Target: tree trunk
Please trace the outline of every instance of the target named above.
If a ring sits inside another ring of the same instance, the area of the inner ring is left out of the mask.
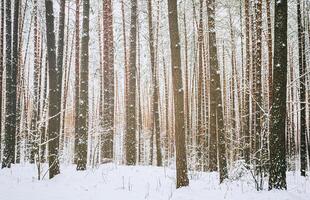
[[[275,8],[274,51],[274,57],[273,64],[274,68],[273,85],[272,106],[271,115],[271,131],[269,137],[270,160],[269,183],[269,190],[274,189],[287,189],[286,180],[286,165],[285,132],[285,124],[286,108],[287,64],[287,0],[282,0],[275,3]]]
[[[61,97],[62,69],[56,65],[56,46],[54,26],[54,21],[53,0],[45,0],[46,14],[46,31],[48,58],[48,67],[49,73],[48,71],[49,79],[49,109],[48,120],[49,118],[48,127],[48,141],[49,139],[48,147],[48,151],[49,157],[48,155],[49,165],[49,178],[51,179],[56,175],[60,173],[58,155],[59,157],[59,143],[60,123],[61,101]]]
[[[301,176],[306,176],[307,160],[306,134],[306,80],[306,75],[305,77],[306,69],[306,61],[304,45],[305,45],[305,34],[302,22],[302,16],[301,9],[300,0],[297,0],[297,10],[298,32],[298,43],[299,65],[299,84],[300,90],[299,94],[300,110],[300,166]]]
[[[270,0],[266,0],[266,6],[267,18],[267,22],[268,30],[267,28],[268,33],[267,37],[268,49],[268,76],[269,94],[269,98],[268,96],[269,102],[269,110],[272,104],[271,99],[272,101],[272,83],[273,71],[272,66],[273,68],[272,61],[273,54],[272,47],[272,23],[271,21]]]
[[[17,98],[16,119],[16,125],[17,123],[16,132],[16,163],[20,163],[22,136],[22,132],[20,129],[22,124],[21,120],[22,104],[21,106],[22,90],[21,92],[22,86],[23,72],[23,68],[25,68],[24,63],[22,59],[23,53],[22,48],[23,50],[23,38],[24,32],[25,16],[27,11],[28,5],[29,0],[25,0],[24,7],[22,7],[23,3],[23,1],[20,2],[20,6],[19,23],[20,21],[19,28],[19,36],[18,54],[19,56],[18,63],[17,84],[20,87],[17,87]],[[32,18],[33,14],[31,17]],[[29,20],[32,21],[31,19]]]
[[[76,0],[75,23],[75,32],[76,30],[75,37],[75,81],[74,100],[75,118],[74,122],[75,126],[75,131],[74,150],[74,163],[77,163],[77,152],[78,134],[78,130],[79,124],[78,119],[79,119],[78,115],[79,111],[79,107],[80,89],[80,0]]]
[[[186,16],[186,12],[184,12],[183,20],[184,28],[184,43],[185,61],[185,86],[184,84],[185,89],[184,93],[185,97],[184,101],[185,105],[186,125],[186,130],[187,140],[190,146],[191,144],[192,146],[191,129],[191,123],[190,118],[191,120],[190,103],[190,95],[189,91],[190,91],[189,87],[190,77],[189,73],[188,50],[188,36]]]
[[[6,107],[5,105],[6,111],[5,127],[4,150],[3,155],[2,168],[6,167],[10,168],[11,164],[15,162],[15,147],[16,125],[16,115],[17,79],[18,55],[18,42],[19,8],[20,4],[19,0],[15,0],[14,7],[14,13],[13,36],[13,56],[12,53],[12,28],[11,5],[11,1],[6,1]]]
[[[127,74],[128,79],[127,86],[128,86],[127,91],[126,114],[126,133],[125,138],[126,160],[126,165],[134,165],[136,162],[136,124],[137,126],[136,119],[136,50],[137,42],[136,44],[137,27],[136,29],[137,23],[137,0],[131,0],[131,17],[130,40],[130,49],[129,62]]]
[[[48,137],[48,133],[46,133],[46,131],[48,124],[48,106],[49,108],[48,101],[48,85],[49,77],[48,72],[49,74],[48,64],[48,60],[46,60],[43,68],[43,64],[41,64],[41,70],[42,77],[44,72],[44,83],[41,93],[42,91],[43,95],[42,93],[43,100],[41,101],[43,102],[42,113],[42,119],[44,119],[44,121],[41,126],[41,162],[44,162],[46,158],[46,150],[48,149],[45,147],[49,145],[43,144],[47,141]],[[43,45],[43,42],[42,43]],[[44,68],[44,71],[43,70]]]
[[[61,1],[60,3],[59,20],[58,29],[57,54],[57,66],[59,69],[63,69],[64,51],[64,41],[65,23],[65,11],[66,1]],[[65,93],[65,88],[63,87],[62,86],[65,86],[66,77],[65,77],[67,69],[63,70],[65,71],[64,76],[62,72],[62,74],[64,81],[65,82],[61,82],[61,86],[63,88],[63,93]],[[61,115],[61,119],[63,122],[64,114],[64,108],[62,105],[61,110],[62,108],[60,115]],[[60,133],[62,139],[63,132],[63,128],[62,130],[63,123],[61,123],[61,126]],[[61,98],[61,102],[64,102],[64,100],[65,99]],[[63,140],[61,139],[60,141],[62,142]],[[62,144],[59,145],[62,146]]]
[[[5,21],[4,14],[5,8],[4,0],[2,0],[1,3],[1,19],[0,36],[0,95],[1,93],[0,102],[0,127],[2,127],[3,114],[2,109],[3,105],[2,107],[3,101],[2,103],[3,97],[2,99],[3,93],[3,80],[4,62],[4,34],[5,36],[4,27],[4,19]],[[0,128],[0,141],[2,141],[2,128]],[[2,149],[2,142],[0,142],[0,153]],[[0,154],[0,161],[1,159],[1,152]]]
[[[205,141],[204,142],[205,136],[205,131],[203,126],[204,124],[204,119],[203,115],[204,111],[203,102],[203,86],[204,78],[203,67],[204,69],[203,62],[203,44],[204,40],[203,31],[203,0],[200,0],[199,16],[198,35],[198,68],[196,77],[197,77],[198,86],[197,113],[197,144],[197,156],[198,168],[201,168],[203,165],[203,152]]]
[[[153,100],[152,105],[153,103],[153,120],[152,131],[155,135],[156,147],[156,161],[157,166],[162,166],[162,159],[160,143],[160,132],[159,111],[159,92],[158,79],[157,77],[158,71],[156,68],[155,60],[154,35],[153,19],[152,6],[152,0],[148,0],[148,15],[149,35],[149,41],[150,55],[152,72]]]
[[[38,152],[39,142],[39,135],[37,123],[38,118],[39,114],[38,112],[39,90],[39,80],[40,62],[39,64],[40,58],[39,59],[40,49],[39,37],[38,16],[38,5],[36,0],[34,0],[34,60],[33,91],[32,115],[31,118],[31,136],[32,134],[31,141],[32,146],[31,144],[31,150],[30,163],[34,163],[39,157],[38,158],[39,150]]]
[[[228,177],[227,173],[226,152],[225,132],[224,127],[223,113],[223,109],[222,100],[219,68],[217,54],[216,34],[215,29],[215,0],[208,0],[208,17],[209,39],[209,45],[210,67],[210,76],[211,80],[210,85],[210,143],[210,162],[209,167],[211,171],[217,171],[217,157],[219,160],[220,183],[226,178]]]
[[[64,69],[65,70],[63,78],[64,78],[63,85],[63,90],[62,111],[62,117],[61,130],[60,151],[62,151],[63,152],[66,140],[65,134],[66,134],[65,130],[66,126],[65,127],[65,122],[67,111],[67,105],[68,93],[69,85],[71,70],[71,62],[73,49],[74,33],[72,39],[72,44],[70,54],[69,53],[69,37],[70,33],[69,29],[70,17],[70,8],[68,5],[67,10],[68,15],[67,18],[67,24],[66,37],[66,41],[65,48],[66,46],[65,52]],[[68,60],[68,56],[69,58],[69,63]]]
[[[77,170],[86,170],[87,158],[87,150],[88,128],[88,115],[89,111],[88,106],[89,106],[88,101],[88,78],[89,56],[89,15],[90,7],[89,0],[83,0],[83,26],[81,42],[81,58],[80,81],[80,94],[78,118],[78,131],[77,154]]]
[[[186,144],[185,143],[185,130],[184,123],[185,125],[184,106],[184,90],[182,82],[181,60],[180,49],[180,43],[178,21],[178,15],[177,0],[168,0],[168,12],[169,24],[170,42],[171,58],[171,62],[172,72],[174,101],[175,123],[175,137],[176,159],[177,182],[176,187],[179,188],[184,186],[188,186],[189,182],[187,172]]]
[[[104,71],[103,82],[104,86],[103,119],[104,120],[103,125],[104,132],[102,137],[103,141],[102,154],[103,158],[112,159],[113,157],[113,149],[114,127],[114,95],[115,97],[114,88],[114,57],[113,34],[113,21],[112,8],[112,4],[111,0],[104,0],[103,3],[103,14],[104,12],[103,21],[103,31],[104,29],[103,35],[104,39],[103,46],[103,67]]]
[[[256,160],[255,165],[256,163],[256,174],[261,174],[262,166],[262,155],[261,155],[264,150],[262,148],[262,143],[261,138],[262,134],[261,129],[262,121],[261,116],[262,118],[262,108],[265,108],[262,104],[262,86],[261,82],[262,59],[262,0],[258,0],[255,4],[256,28],[256,40],[255,65],[255,81],[253,85],[254,85],[255,89],[254,97],[254,101],[252,101],[256,104],[255,117],[255,147],[256,145],[255,151],[256,149],[255,154],[254,156]]]

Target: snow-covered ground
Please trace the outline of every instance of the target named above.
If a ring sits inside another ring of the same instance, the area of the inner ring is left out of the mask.
[[[91,169],[81,172],[75,171],[75,166],[62,166],[60,175],[51,180],[47,180],[47,177],[40,181],[37,180],[37,172],[34,165],[16,165],[9,169],[4,169],[0,170],[0,199],[3,200],[141,200],[145,199],[160,200],[220,200],[224,199],[243,200],[310,200],[310,182],[309,178],[303,178],[296,174],[292,173],[287,173],[288,191],[256,191],[253,182],[252,178],[243,178],[237,181],[227,181],[219,186],[218,181],[218,175],[215,173],[206,173],[190,172],[190,186],[182,189],[175,190],[175,173],[173,169],[144,166],[139,166],[131,167],[112,164],[107,164],[95,169]]]

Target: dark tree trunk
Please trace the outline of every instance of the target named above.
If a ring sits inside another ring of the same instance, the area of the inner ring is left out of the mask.
[[[272,27],[270,6],[271,6],[270,0],[266,0],[266,6],[267,18],[267,22],[268,30],[267,28],[268,33],[267,37],[268,49],[268,78],[269,94],[269,98],[268,96],[269,102],[269,110],[272,104],[271,99],[272,101],[272,83],[273,71],[272,66],[273,68],[272,61],[273,54],[272,47]]]
[[[211,171],[217,171],[217,157],[219,160],[220,183],[228,177],[227,172],[226,153],[225,132],[224,127],[223,112],[223,108],[220,77],[217,53],[216,35],[215,28],[215,0],[209,0],[207,5],[208,9],[208,17],[209,39],[209,45],[210,67],[210,76],[211,80],[210,85],[210,131],[210,163],[209,167]],[[216,143],[218,139],[218,144]]]
[[[216,88],[220,88],[220,80],[219,74],[217,77],[216,74],[219,69],[218,70],[217,51],[215,37],[216,34],[214,29],[211,33],[211,30],[215,28],[214,15],[215,11],[211,10],[214,9],[214,0],[208,0],[208,5],[207,3],[208,11],[208,16],[210,16],[210,18],[208,17],[209,40],[210,72],[210,80],[211,78],[210,87],[210,118],[209,116],[210,122],[210,133],[209,156],[209,169],[212,173],[212,171],[217,171],[218,169],[218,146],[217,142],[218,138],[217,123],[216,125],[217,119],[216,112],[217,110],[217,106],[221,103],[216,101],[218,100],[218,96],[222,96],[218,94]],[[215,80],[216,77],[219,80]]]
[[[5,132],[3,157],[2,168],[6,167],[10,168],[11,164],[15,162],[15,147],[16,125],[16,113],[17,81],[18,54],[18,36],[19,28],[18,30],[19,21],[18,23],[19,17],[19,8],[20,4],[19,0],[15,0],[14,7],[14,13],[13,36],[13,56],[12,53],[12,30],[11,5],[11,1],[6,1],[6,107]]]
[[[310,162],[310,124],[308,127],[308,128],[307,145],[308,143],[308,156]],[[308,13],[307,21],[308,23],[308,38],[309,40],[307,41],[310,41],[310,13]],[[310,78],[308,74],[308,87],[310,87]],[[310,93],[308,93],[308,104],[310,101]],[[310,117],[310,109],[307,110],[309,110],[309,112],[308,116]],[[310,108],[310,107],[309,105],[308,108],[309,108]]]
[[[300,108],[300,166],[301,176],[306,176],[307,160],[306,134],[306,101],[306,75],[305,77],[306,70],[306,61],[304,45],[305,45],[305,34],[303,26],[301,9],[300,0],[297,0],[297,10],[298,32],[298,36],[299,68],[299,78],[300,90],[299,94]]]
[[[3,79],[4,61],[4,34],[5,36],[4,27],[4,22],[5,20],[4,15],[5,7],[4,9],[5,3],[4,5],[4,0],[2,0],[1,3],[1,19],[0,36],[0,96],[1,94],[0,103],[0,127],[2,127],[2,122],[3,118],[2,114],[2,107],[3,101],[2,103],[3,90],[3,86],[2,88],[3,83]],[[2,141],[2,128],[0,128],[0,141]],[[0,153],[2,149],[2,142],[0,142]],[[0,154],[0,161],[1,159],[1,152]]]
[[[66,1],[60,1],[59,21],[58,28],[58,32],[57,51],[57,66],[59,69],[63,69],[64,51],[64,41],[65,23],[65,11]],[[65,77],[66,73],[64,73],[60,74],[63,76],[64,82],[61,82],[61,86],[63,91],[64,89],[63,93],[65,93],[65,88],[62,86],[65,85],[66,78]],[[63,121],[64,115],[64,108],[62,105],[61,109],[62,109],[60,114],[61,116],[61,120],[62,122]],[[62,142],[62,140],[61,138],[63,134],[61,133],[63,132],[62,127],[63,123],[61,122],[60,136],[60,142]],[[63,100],[65,99],[61,98],[61,102],[65,101]],[[62,144],[59,145],[62,146]],[[66,68],[65,71],[66,72]]]
[[[245,50],[246,54],[245,55],[246,59],[245,64],[246,66],[244,78],[245,79],[244,102],[244,114],[243,112],[244,119],[243,124],[244,150],[244,159],[246,163],[246,164],[250,164],[250,116],[249,118],[250,112],[250,97],[249,93],[250,89],[250,70],[251,66],[250,43],[250,16],[249,12],[250,6],[249,0],[245,0],[244,2],[245,24]]]
[[[78,131],[77,154],[77,170],[85,170],[87,162],[87,149],[88,127],[88,114],[89,110],[88,105],[89,107],[88,100],[88,78],[89,56],[89,17],[90,7],[89,0],[83,0],[83,26],[81,42],[81,54],[80,83],[80,96],[78,118]]]
[[[137,27],[136,29],[137,23],[137,0],[131,0],[131,17],[130,40],[130,48],[129,63],[128,68],[129,66],[127,77],[128,77],[126,110],[126,134],[125,138],[126,160],[126,165],[134,165],[136,162],[136,105],[136,50],[137,42],[136,44]]]
[[[250,37],[250,16],[249,12],[250,6],[249,0],[245,0],[244,6],[245,8],[245,31],[246,31],[245,35],[245,39],[246,59],[245,79],[246,81],[245,90],[244,115],[244,125],[243,129],[244,133],[244,145],[245,143],[244,152],[244,157],[246,164],[250,164],[250,115],[250,85],[250,78],[251,62],[251,58]]]
[[[176,170],[177,182],[176,187],[179,188],[184,186],[188,186],[189,182],[187,171],[187,159],[186,152],[185,135],[185,131],[184,98],[184,92],[182,80],[180,45],[179,31],[178,22],[178,15],[177,0],[168,0],[168,9],[169,27],[170,39],[171,61],[173,85],[174,103],[175,127],[175,137],[176,159]]]
[[[287,189],[286,180],[286,166],[285,129],[286,103],[286,98],[287,88],[286,90],[287,82],[287,0],[282,0],[275,3],[274,44],[274,55],[273,66],[274,66],[272,106],[271,115],[271,131],[269,137],[270,160],[269,181],[269,190],[274,189]]]
[[[255,165],[256,163],[256,174],[260,174],[261,176],[262,170],[262,152],[265,152],[262,148],[262,143],[261,138],[262,134],[261,129],[262,121],[261,116],[262,118],[262,107],[263,109],[262,100],[262,86],[261,82],[262,58],[262,7],[262,0],[257,0],[255,4],[256,22],[255,20],[256,26],[256,40],[255,65],[254,65],[256,70],[255,71],[255,81],[254,85],[255,89],[254,97],[256,106],[255,115],[254,120],[255,118],[255,143],[256,149],[255,154],[254,156],[256,160]]]
[[[49,98],[48,131],[48,151],[49,173],[49,177],[50,179],[60,173],[59,166],[59,159],[58,161],[59,153],[59,143],[60,123],[61,101],[61,93],[62,73],[62,69],[56,65],[56,46],[54,25],[54,21],[53,0],[45,0],[46,16],[46,27],[47,49],[48,70],[49,82]]]
[[[103,158],[112,159],[113,157],[113,149],[114,127],[114,99],[115,95],[114,88],[114,57],[113,34],[113,23],[112,4],[111,0],[104,0],[103,3],[103,14],[104,12],[103,21],[103,31],[104,29],[103,36],[104,37],[103,44],[103,79],[104,89],[103,94],[104,98],[103,107],[103,126],[104,132],[102,138],[102,154]]]

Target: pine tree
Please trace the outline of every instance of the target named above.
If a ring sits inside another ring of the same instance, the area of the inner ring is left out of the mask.
[[[180,49],[180,43],[178,21],[178,15],[177,0],[168,0],[168,11],[169,27],[170,39],[171,61],[173,85],[174,102],[175,128],[175,137],[176,159],[176,166],[177,180],[176,187],[179,188],[184,186],[188,186],[189,183],[187,171],[187,161],[186,152],[185,135],[185,131],[184,98],[184,90],[182,82],[181,60]]]
[[[0,92],[1,96],[0,101],[0,127],[2,127],[2,122],[3,118],[2,114],[2,107],[3,101],[2,103],[3,87],[3,80],[4,62],[4,38],[5,33],[4,31],[4,27],[5,15],[4,17],[5,6],[4,1],[1,1],[1,16],[0,33]],[[0,141],[2,141],[2,128],[0,128]],[[0,153],[2,149],[2,142],[0,142]],[[1,159],[1,152],[0,154],[0,161]]]
[[[104,98],[103,107],[103,127],[104,131],[102,139],[103,140],[102,145],[102,154],[103,158],[112,159],[113,157],[113,149],[114,127],[114,98],[115,94],[114,89],[114,56],[113,33],[113,21],[112,4],[111,0],[104,0],[103,3],[103,14],[104,12],[103,21],[103,31],[104,29],[103,35],[104,39],[103,46],[104,51],[103,54],[103,78],[104,90],[103,94]]]
[[[33,92],[33,100],[31,122],[31,136],[32,134],[31,140],[32,146],[30,160],[31,164],[32,162],[33,164],[38,157],[39,150],[38,152],[39,134],[39,133],[37,129],[37,122],[39,114],[38,111],[39,105],[38,107],[39,95],[39,72],[40,68],[39,61],[40,45],[38,40],[39,36],[38,17],[38,4],[36,0],[34,0],[34,65]]]
[[[65,22],[65,15],[66,1],[61,1],[60,4],[59,19],[58,28],[58,32],[57,51],[57,65],[58,69],[62,69],[64,68],[63,64],[64,56],[64,42]],[[60,134],[60,146],[62,146],[62,144],[63,140],[61,139],[63,134],[62,135],[63,129],[62,130],[63,124],[63,122],[62,124],[64,113],[64,108],[62,104],[61,109],[61,126],[59,134]],[[66,72],[66,68],[65,70],[62,70],[61,74],[63,77],[64,81],[60,83],[64,94],[65,92],[65,88],[62,86],[65,86],[66,76],[65,78]],[[64,100],[62,95],[61,100],[62,103]]]
[[[16,105],[17,89],[17,78],[18,56],[18,42],[19,20],[19,11],[20,1],[16,0],[14,2],[14,12],[13,35],[13,41],[12,39],[12,31],[11,2],[6,0],[6,107],[5,132],[3,157],[2,168],[6,167],[10,168],[11,164],[15,162],[15,148],[16,126],[16,109],[17,103]],[[12,53],[12,49],[13,47],[13,55]],[[12,46],[12,42],[13,42],[13,46]]]
[[[47,49],[48,70],[49,90],[49,111],[48,115],[49,119],[48,126],[48,151],[49,173],[49,177],[50,179],[60,173],[59,166],[59,158],[58,160],[59,152],[59,143],[60,123],[61,101],[61,97],[62,69],[58,68],[56,64],[56,44],[54,26],[54,21],[53,0],[45,0],[46,16],[46,27]]]
[[[80,80],[80,93],[78,119],[78,131],[77,154],[77,170],[85,170],[87,162],[87,149],[88,127],[88,111],[89,113],[88,105],[89,107],[88,100],[88,78],[89,56],[89,17],[90,7],[89,0],[83,0],[83,26],[81,42],[81,57]]]
[[[148,17],[149,33],[149,37],[150,55],[152,72],[153,96],[153,122],[154,124],[152,128],[155,135],[156,147],[156,152],[157,166],[162,166],[162,158],[160,142],[160,127],[159,116],[160,118],[159,111],[159,95],[158,74],[158,70],[155,62],[154,33],[152,6],[152,0],[148,0]]]
[[[268,96],[269,102],[269,109],[270,109],[272,102],[271,103],[272,97],[272,79],[273,75],[272,73],[273,69],[272,61],[273,55],[272,46],[273,48],[272,41],[272,27],[270,6],[271,6],[270,0],[266,0],[266,6],[267,18],[267,22],[268,30],[267,28],[268,33],[267,37],[268,47],[268,78],[269,94],[269,98]]]
[[[186,124],[186,133],[187,137],[188,145],[192,145],[192,137],[191,132],[192,134],[191,127],[191,123],[190,104],[190,90],[189,85],[191,78],[190,80],[189,67],[189,59],[188,55],[189,53],[188,49],[189,45],[188,40],[188,33],[187,26],[186,13],[185,11],[183,16],[184,30],[184,45],[185,63],[185,80],[184,89],[185,87],[184,96],[185,94],[184,100],[185,106]]]
[[[203,28],[203,0],[200,0],[199,16],[198,37],[198,68],[197,72],[198,92],[197,107],[198,113],[197,111],[198,116],[197,129],[197,160],[199,168],[201,168],[202,167],[203,149],[205,143],[204,138],[205,140],[205,133],[203,125],[204,124],[204,120],[203,113],[204,113],[203,106],[203,84],[204,80],[203,65],[203,56],[204,58],[203,51],[204,40],[203,33],[204,35]]]
[[[255,74],[252,75],[255,76],[255,82],[253,83],[255,92],[254,95],[254,99],[253,103],[256,103],[255,107],[256,109],[254,115],[255,123],[255,129],[254,127],[255,133],[255,153],[254,158],[255,156],[256,161],[255,163],[257,168],[256,171],[257,174],[261,174],[262,164],[262,160],[261,154],[263,150],[261,149],[262,147],[261,143],[262,129],[261,124],[262,126],[262,106],[263,108],[262,101],[262,83],[261,85],[262,77],[262,72],[261,74],[262,66],[262,12],[262,0],[257,0],[255,4],[255,13],[256,19],[255,24],[256,32],[256,36],[255,47],[256,45],[255,54],[255,64],[254,62],[255,70]]]
[[[78,117],[79,109],[80,87],[80,0],[76,0],[75,7],[75,32],[76,30],[75,37],[75,83],[74,98],[75,118],[74,123],[75,127],[75,131],[74,150],[74,163],[77,163],[77,149],[78,137],[78,133],[79,121],[78,123],[79,115]]]
[[[305,77],[306,69],[306,59],[304,46],[305,42],[305,32],[303,26],[301,9],[300,0],[297,0],[297,10],[298,32],[298,43],[299,65],[299,78],[300,90],[299,94],[300,108],[300,156],[301,176],[306,176],[307,161],[307,157],[306,136],[306,125],[306,75]]]
[[[211,80],[210,85],[210,138],[210,162],[209,167],[211,171],[217,171],[217,158],[219,159],[219,163],[220,181],[221,182],[228,177],[227,172],[226,153],[225,132],[224,128],[223,111],[223,104],[222,99],[219,68],[217,54],[216,34],[215,27],[215,0],[208,0],[208,17],[209,39],[209,45],[210,67],[210,76]],[[218,145],[217,142],[217,137],[218,139]]]
[[[285,124],[286,126],[285,118],[286,114],[287,72],[287,0],[282,0],[275,3],[274,42],[274,55],[273,64],[274,68],[273,77],[273,88],[271,118],[271,131],[269,137],[270,160],[269,179],[269,190],[276,189],[287,189],[286,180],[286,143]]]
[[[125,138],[126,160],[126,165],[134,165],[136,162],[136,105],[136,50],[137,42],[136,44],[137,27],[136,29],[137,23],[137,0],[131,0],[131,18],[130,39],[130,43],[129,62],[127,74],[128,79],[127,86],[127,91],[126,114],[126,133]]]

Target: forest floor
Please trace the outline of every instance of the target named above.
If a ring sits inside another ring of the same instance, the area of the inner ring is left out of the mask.
[[[77,172],[73,165],[61,167],[61,174],[49,181],[45,175],[43,180],[37,181],[37,168],[33,165],[24,165],[15,165],[10,169],[4,169],[0,170],[0,199],[5,200],[102,200],[187,200],[205,200],[209,199],[216,200],[230,199],[243,200],[310,200],[310,181],[309,177],[304,178],[294,173],[287,173],[288,191],[267,191],[267,189],[258,192],[255,188],[253,179],[249,176],[244,176],[236,180],[227,180],[221,185],[218,184],[218,173],[189,172],[191,186],[175,190],[175,170],[162,167],[138,166],[131,167],[129,166],[121,166],[113,164],[106,164],[96,168]]]

